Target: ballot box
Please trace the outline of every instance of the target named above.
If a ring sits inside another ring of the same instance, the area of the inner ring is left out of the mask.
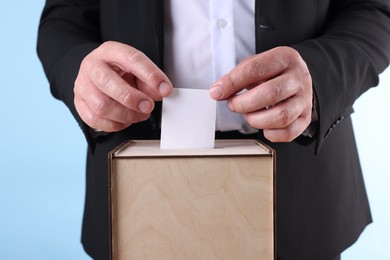
[[[153,259],[168,259],[172,260],[195,259],[232,259],[236,260],[255,259],[275,259],[275,154],[271,149],[255,140],[217,140],[214,149],[172,150],[161,150],[159,141],[130,141],[117,148],[109,154],[109,198],[110,220],[110,245],[111,259]]]

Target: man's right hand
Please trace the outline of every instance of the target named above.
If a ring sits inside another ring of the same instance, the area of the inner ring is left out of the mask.
[[[172,85],[167,76],[144,54],[138,50],[130,46],[116,42],[105,42],[85,57],[81,64],[79,72],[74,85],[74,101],[76,109],[83,121],[92,128],[108,132],[113,132],[121,130],[129,126],[134,123],[140,122],[148,119],[154,107],[154,101],[160,101],[164,97],[169,95],[172,90]]]

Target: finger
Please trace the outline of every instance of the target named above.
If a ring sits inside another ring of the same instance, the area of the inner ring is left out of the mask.
[[[92,83],[102,92],[114,100],[120,103],[124,106],[132,110],[143,113],[149,113],[153,110],[154,106],[154,102],[149,96],[130,85],[121,77],[105,63],[101,61],[96,61],[88,72]],[[83,96],[84,97],[88,95],[86,92]]]
[[[263,131],[265,138],[271,141],[272,142],[290,142],[292,141],[303,133],[306,128],[308,127],[310,120],[305,117],[299,117],[293,122],[291,124],[284,128],[276,129],[264,129]]]
[[[134,123],[140,122],[148,119],[151,114],[143,114],[135,112],[132,113],[131,118],[129,122],[123,123],[113,120],[101,117],[94,112],[87,104],[82,98],[76,97],[75,100],[75,104],[77,111],[84,122],[89,126],[93,128],[108,132],[113,132],[121,130],[129,126]]]
[[[149,96],[152,100],[157,101],[163,100],[162,99],[161,95],[154,94],[156,93],[152,91],[151,92],[148,86],[143,82],[138,79],[133,75],[128,73],[125,73],[122,77],[130,86],[134,86],[135,87],[142,92]]]
[[[157,65],[152,62],[145,54],[134,48],[128,45],[116,42],[108,42],[101,45],[99,51],[103,60],[117,67],[126,72],[134,75],[148,87],[146,91],[152,92],[161,98],[169,95],[172,90],[172,85],[168,78]],[[146,93],[150,95],[152,93]]]
[[[124,77],[126,74],[126,72],[122,70],[122,69],[115,65],[112,65],[111,68],[120,76],[124,78]]]
[[[280,76],[263,83],[241,94],[232,97],[228,99],[228,106],[231,111],[238,113],[247,113],[259,110],[265,108],[265,107],[274,105],[280,102],[289,98],[294,95],[302,88],[301,83],[297,81],[292,77],[288,74],[284,74]]]
[[[95,114],[88,106],[84,100],[79,97],[75,97],[74,101],[77,111],[81,118],[86,124],[92,128],[97,129],[108,132],[112,132],[119,131],[127,127],[132,124],[126,124],[113,121],[108,119],[102,118]]]
[[[215,83],[211,87],[210,92],[210,96],[215,99],[220,100],[226,99],[245,88],[255,83],[267,80],[278,75],[289,66],[288,64],[280,54],[278,55],[275,50],[270,50],[270,51],[259,54],[252,58],[248,59],[241,63],[235,68],[227,74],[223,76]]]
[[[87,91],[83,90],[81,94],[85,102],[92,111],[95,114],[99,117],[107,119],[113,121],[126,124],[133,123],[137,122],[141,120],[145,120],[149,117],[150,113],[139,113],[128,108],[110,98],[101,92],[94,86],[90,86]]]
[[[260,129],[278,129],[287,127],[300,117],[300,116],[309,117],[307,114],[308,110],[305,105],[300,98],[294,97],[287,100],[277,104],[277,105],[269,109],[265,109],[250,113],[245,114],[245,118],[248,123],[253,127]]]

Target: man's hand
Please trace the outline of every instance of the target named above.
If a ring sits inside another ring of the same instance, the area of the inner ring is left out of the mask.
[[[264,131],[264,136],[269,140],[275,142],[287,142],[291,141],[297,137],[307,128],[311,121],[312,103],[313,93],[311,76],[305,63],[297,51],[289,47],[279,47],[251,57],[243,61],[229,73],[223,76],[211,86],[210,95],[213,99],[220,100],[228,100],[228,106],[231,111],[238,113],[244,114],[246,120],[251,126]]]
[[[106,42],[86,56],[82,62],[80,68],[74,87],[74,100],[75,106],[82,120],[92,128],[102,130],[106,132],[112,132],[121,130],[129,126],[134,123],[146,120],[150,117],[150,114],[154,108],[154,101],[158,101],[172,92],[172,85],[167,76],[149,59],[141,52],[127,45],[115,42]]]

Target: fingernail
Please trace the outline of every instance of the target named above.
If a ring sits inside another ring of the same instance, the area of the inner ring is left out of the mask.
[[[212,87],[211,88],[209,91],[210,95],[213,99],[220,99],[222,97],[222,93],[220,85],[216,85]]]
[[[227,105],[230,111],[234,112],[234,107],[231,101],[229,100],[227,103]]]
[[[169,95],[172,90],[172,89],[171,85],[165,82],[162,82],[159,87],[159,91],[162,96],[166,96]]]
[[[138,108],[141,112],[146,113],[147,113],[151,112],[153,105],[151,104],[152,103],[146,100],[144,100],[142,101],[138,104]]]

